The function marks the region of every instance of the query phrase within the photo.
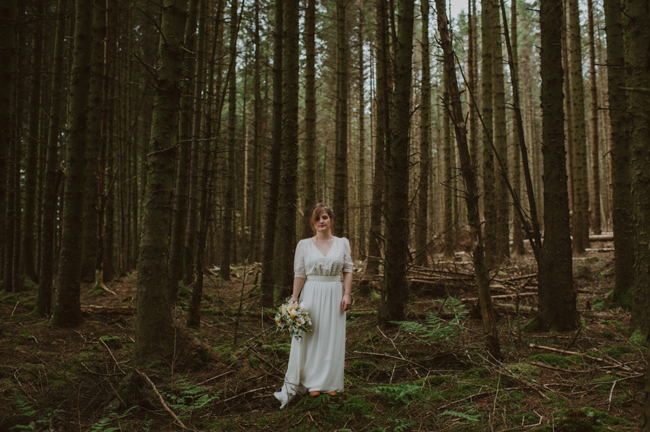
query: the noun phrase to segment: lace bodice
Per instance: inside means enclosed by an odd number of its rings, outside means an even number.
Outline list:
[[[304,239],[299,242],[296,249],[294,264],[294,276],[300,278],[305,278],[309,275],[320,276],[335,276],[339,275],[343,272],[352,272],[353,268],[353,263],[351,257],[351,250],[349,242],[347,238],[334,237],[332,247],[326,256],[318,249],[311,238]]]

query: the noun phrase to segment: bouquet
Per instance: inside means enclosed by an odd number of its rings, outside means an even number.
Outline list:
[[[300,342],[302,338],[302,333],[313,333],[312,322],[306,307],[305,303],[291,302],[287,301],[286,303],[281,305],[275,316],[275,320],[278,328],[277,330],[288,334],[291,336],[297,338]]]

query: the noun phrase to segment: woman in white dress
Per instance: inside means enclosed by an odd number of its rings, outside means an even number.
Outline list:
[[[311,221],[316,236],[299,241],[297,246],[294,262],[294,276],[292,302],[300,299],[311,316],[314,332],[303,335],[302,342],[293,337],[287,371],[282,389],[274,394],[281,403],[281,410],[298,394],[302,394],[308,391],[313,398],[323,393],[334,395],[344,390],[343,384],[345,352],[346,311],[351,305],[352,272],[353,266],[349,241],[332,235],[333,214],[330,208],[323,204],[317,204],[312,214]]]

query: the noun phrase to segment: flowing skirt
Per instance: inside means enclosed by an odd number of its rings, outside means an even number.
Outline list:
[[[287,371],[283,387],[279,392],[274,393],[275,397],[281,402],[281,409],[285,407],[296,395],[311,391],[327,392],[332,391],[341,392],[345,389],[343,384],[345,353],[346,313],[341,311],[340,305],[343,294],[343,287],[340,276],[308,276],[302,291],[300,301],[305,303],[311,317],[314,331],[309,334],[303,335],[302,342],[293,337]]]

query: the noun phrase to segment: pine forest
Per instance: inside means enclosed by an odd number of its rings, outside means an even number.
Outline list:
[[[336,430],[341,431],[650,431],[650,246],[650,0],[3,0],[0,4],[0,402],[0,431]],[[352,301],[346,320],[344,393],[299,397],[282,411],[272,393],[283,385],[292,338],[277,330],[275,314],[294,289],[294,256],[299,240],[319,235],[311,214],[319,202],[331,207],[332,235],[349,239],[353,264]]]

